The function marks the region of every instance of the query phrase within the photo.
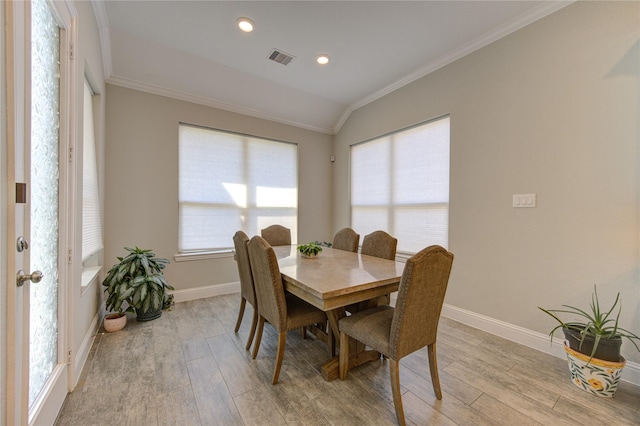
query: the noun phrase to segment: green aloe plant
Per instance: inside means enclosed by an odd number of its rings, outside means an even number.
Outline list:
[[[170,263],[167,259],[155,257],[155,253],[151,250],[144,250],[137,247],[133,248],[125,247],[129,254],[125,257],[116,257],[120,262],[112,266],[102,284],[106,287],[105,291],[108,295],[106,302],[106,309],[120,313],[127,312],[145,313],[150,310],[158,310],[169,305],[174,297],[165,291],[174,289],[166,280],[163,274],[163,269]],[[123,310],[124,301],[129,305]]]
[[[596,287],[595,284],[589,311],[584,310],[570,305],[562,305],[565,309],[545,309],[539,306],[538,308],[555,319],[559,324],[551,330],[549,334],[553,340],[553,333],[560,328],[564,328],[579,332],[581,337],[580,349],[586,336],[591,336],[594,340],[593,348],[589,358],[593,358],[599,344],[602,339],[611,339],[619,336],[628,339],[640,353],[640,348],[636,342],[640,341],[640,337],[633,333],[623,328],[619,327],[618,323],[621,311],[620,293],[618,293],[612,306],[607,310],[601,310]],[[583,321],[577,321],[565,322],[557,314],[571,314],[580,317]],[[617,313],[614,314],[614,309],[618,306]]]

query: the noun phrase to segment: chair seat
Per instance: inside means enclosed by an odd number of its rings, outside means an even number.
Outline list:
[[[326,321],[326,314],[317,308],[290,293],[285,293],[287,312],[287,329],[290,330],[316,323],[320,323]]]
[[[359,341],[366,341],[368,346],[388,357],[390,353],[389,346],[389,337],[395,308],[384,305],[373,308],[360,311],[352,315],[340,319],[339,324],[339,329]]]

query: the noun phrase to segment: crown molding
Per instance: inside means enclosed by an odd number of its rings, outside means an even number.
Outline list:
[[[541,5],[493,30],[473,40],[427,64],[419,69],[415,72],[392,84],[348,106],[340,117],[334,128],[334,133],[337,133],[344,124],[352,112],[389,94],[400,88],[413,82],[459,59],[476,51],[553,13],[575,2],[574,0],[567,1],[551,1],[542,3]]]
[[[109,26],[106,9],[102,0],[91,0],[100,33],[105,79],[107,83],[185,101],[212,107],[313,131],[333,135],[337,134],[349,117],[352,112],[377,100],[451,63],[488,45],[510,34],[575,2],[575,0],[559,1],[545,1],[537,7],[505,24],[423,66],[415,72],[348,106],[339,117],[333,128],[309,124],[285,119],[270,113],[177,90],[165,88],[113,75]]]
[[[202,96],[187,92],[167,88],[112,75],[105,81],[113,85],[127,88],[162,96],[219,109],[270,121],[292,126],[325,134],[333,134],[333,129],[326,127],[310,125],[306,123],[283,119],[283,118],[266,112],[226,102],[222,102],[208,97]]]

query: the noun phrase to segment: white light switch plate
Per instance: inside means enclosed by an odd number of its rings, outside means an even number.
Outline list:
[[[513,208],[536,208],[536,194],[534,193],[532,194],[513,194]]]

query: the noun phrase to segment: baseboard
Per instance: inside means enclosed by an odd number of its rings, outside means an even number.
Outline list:
[[[175,302],[182,302],[215,296],[233,293],[240,292],[240,282],[233,282],[206,286],[173,291],[174,299]]]
[[[73,367],[72,388],[74,390],[80,378],[82,371],[87,360],[96,334],[99,328],[101,313],[99,310],[94,317],[86,334],[75,356]]]
[[[444,304],[442,311],[442,316],[495,335],[526,346],[539,351],[550,354],[559,358],[566,359],[566,355],[562,345],[561,339],[554,339],[552,344],[548,335],[536,332],[485,316],[450,305]],[[634,385],[640,386],[640,364],[632,362],[627,362],[622,374],[622,380],[630,383]]]

